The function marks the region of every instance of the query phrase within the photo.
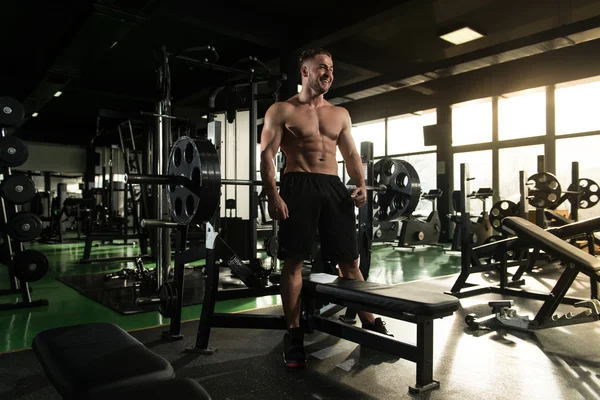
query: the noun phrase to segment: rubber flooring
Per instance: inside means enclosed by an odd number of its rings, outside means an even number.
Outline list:
[[[188,321],[181,326],[185,339],[175,342],[165,342],[159,338],[164,327],[134,331],[133,335],[149,348],[172,363],[179,376],[193,378],[202,384],[214,399],[404,399],[487,399],[510,400],[533,399],[600,399],[600,347],[597,340],[600,329],[598,322],[527,332],[502,327],[487,331],[472,330],[464,323],[464,316],[473,312],[482,315],[489,312],[488,301],[505,297],[497,295],[482,295],[459,300],[462,306],[454,316],[434,321],[434,378],[440,382],[440,388],[420,395],[409,394],[408,387],[414,384],[415,364],[321,333],[308,335],[305,342],[310,366],[304,370],[287,370],[282,363],[282,331],[215,328],[211,336],[210,346],[218,349],[210,356],[187,353],[183,350],[194,342],[198,321]],[[48,382],[31,349],[0,355],[0,398],[19,399],[55,399],[60,398]],[[559,269],[548,267],[527,278],[525,289],[542,290],[556,280]],[[411,342],[415,331],[413,324],[385,318],[388,328],[397,338]],[[404,284],[441,291],[449,290],[457,276],[453,275]],[[541,306],[539,301],[515,298],[515,306],[521,314],[532,314]],[[569,295],[585,297],[589,289],[584,278],[578,278]],[[280,306],[272,306],[252,313],[281,314]],[[495,281],[494,273],[470,281],[484,284]],[[574,309],[570,306],[561,306],[557,312],[563,313]]]

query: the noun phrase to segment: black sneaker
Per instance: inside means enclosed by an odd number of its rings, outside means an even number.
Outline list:
[[[386,323],[380,318],[376,318],[373,324],[362,324],[362,328],[365,329],[371,330],[379,333],[393,337],[394,337],[394,335],[388,332],[385,326]]]
[[[307,362],[303,344],[304,334],[300,331],[290,330],[290,332],[286,333],[284,337],[284,350],[283,355],[286,366],[292,368],[303,368],[307,366]]]

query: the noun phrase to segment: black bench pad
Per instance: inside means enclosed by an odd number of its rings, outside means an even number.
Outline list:
[[[108,392],[95,395],[87,398],[87,400],[131,400],[135,399],[150,400],[168,400],[172,399],[183,400],[211,400],[210,396],[202,386],[196,381],[190,378],[178,378],[174,379],[152,382],[145,384],[132,386],[113,392]]]
[[[168,361],[146,348],[143,344],[115,324],[107,323],[90,323],[50,329],[39,333],[33,340],[32,347],[50,381],[64,398],[82,398],[94,393],[98,394],[122,388],[126,386],[173,378],[176,374]]]
[[[598,274],[600,271],[600,259],[587,253],[571,244],[525,219],[518,217],[505,217],[502,222],[504,228],[512,231],[521,238],[526,240],[547,253],[562,261],[574,264],[576,268],[588,274]]]
[[[323,273],[315,273],[303,278],[303,290],[316,295],[320,294],[354,302],[358,308],[362,305],[370,308],[374,307],[391,312],[408,313],[420,316],[434,316],[442,314],[451,314],[459,309],[459,301],[456,297],[435,291],[424,290],[420,288],[415,288],[410,285],[402,284],[390,285],[354,280]]]

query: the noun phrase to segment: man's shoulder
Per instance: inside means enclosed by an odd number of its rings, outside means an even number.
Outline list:
[[[348,110],[344,107],[338,106],[333,104],[328,101],[326,101],[326,103],[325,107],[327,107],[329,111],[343,117],[345,117],[349,116],[349,114]]]

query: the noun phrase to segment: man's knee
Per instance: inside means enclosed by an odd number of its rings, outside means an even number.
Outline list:
[[[286,272],[290,274],[297,274],[301,273],[302,268],[303,264],[303,260],[295,259],[285,259],[283,263],[283,270]]]

